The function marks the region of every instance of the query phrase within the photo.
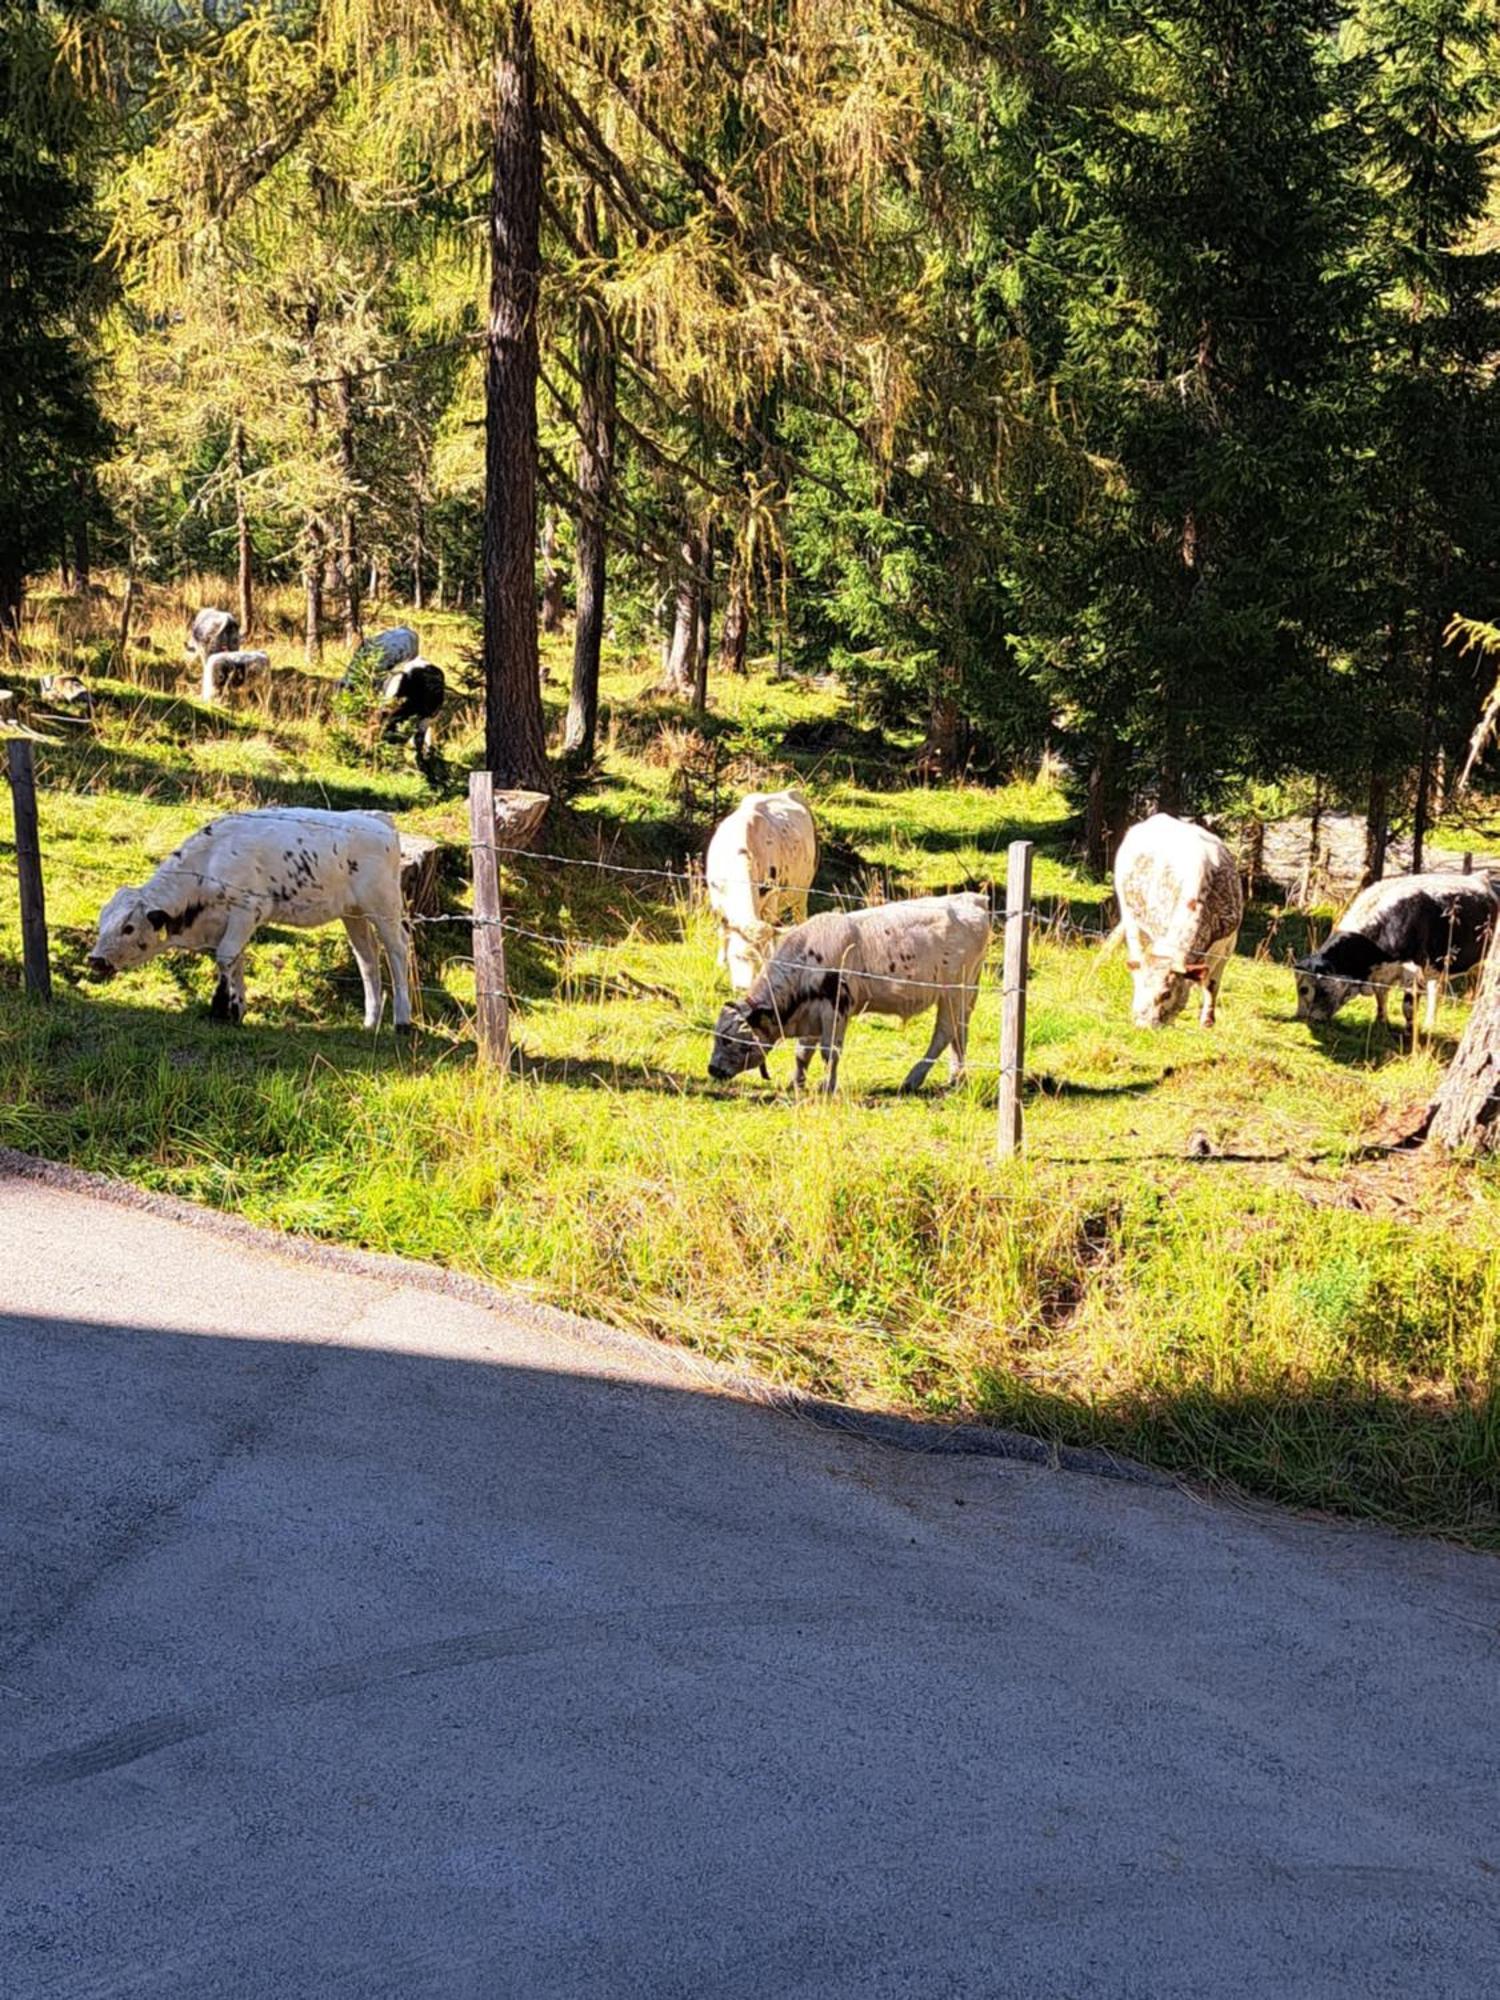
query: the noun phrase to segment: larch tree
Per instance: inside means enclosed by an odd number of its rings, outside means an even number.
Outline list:
[[[1479,614],[1495,608],[1490,570],[1500,529],[1500,397],[1493,357],[1500,348],[1500,254],[1475,241],[1493,183],[1494,120],[1500,105],[1500,17],[1488,0],[1372,0],[1363,15],[1370,77],[1367,108],[1375,209],[1374,259],[1383,287],[1376,320],[1370,408],[1368,572],[1381,580],[1371,619],[1382,628],[1377,652],[1364,675],[1373,725],[1366,866],[1372,878],[1384,872],[1394,784],[1414,773],[1411,866],[1419,871],[1431,818],[1438,751],[1466,734],[1471,693],[1443,634],[1460,604]]]

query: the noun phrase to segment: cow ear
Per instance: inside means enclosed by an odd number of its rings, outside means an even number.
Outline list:
[[[1134,960],[1126,960],[1128,970],[1133,973],[1138,972],[1141,968],[1141,962]]]
[[[168,921],[168,913],[160,909],[153,909],[146,912],[147,921],[158,933],[165,934]]]

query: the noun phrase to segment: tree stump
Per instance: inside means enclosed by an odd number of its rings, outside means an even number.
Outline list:
[[[524,790],[505,790],[495,792],[495,836],[497,849],[506,850],[525,850],[532,846],[551,802],[549,794]]]
[[[431,837],[403,832],[400,836],[402,894],[408,912],[415,916],[432,916],[439,913],[439,878],[442,850],[441,844]]]
[[[1500,1151],[1500,936],[1498,932],[1488,952],[1481,984],[1467,1026],[1448,1071],[1431,1106],[1429,1138],[1450,1151]]]

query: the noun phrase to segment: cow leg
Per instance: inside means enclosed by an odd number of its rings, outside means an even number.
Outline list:
[[[800,1092],[805,1088],[808,1070],[814,1053],[820,1046],[818,1038],[797,1040],[794,1076],[794,1089]]]
[[[1202,985],[1202,996],[1200,1006],[1200,1028],[1211,1029],[1216,1025],[1216,1004],[1219,986],[1222,980],[1222,968],[1215,974],[1205,974]]]
[[[1426,982],[1426,1000],[1425,1031],[1430,1036],[1433,1032],[1435,1026],[1440,983],[1437,977],[1429,977]]]
[[[822,1090],[826,1096],[835,1093],[843,1039],[847,1024],[847,1016],[842,1009],[830,1007],[821,1038],[821,1050],[825,1067],[825,1073]]]
[[[381,1011],[382,989],[379,962],[379,950],[374,930],[369,921],[361,916],[346,916],[344,923],[361,978],[364,998],[364,1027],[371,1028],[377,1027]]]
[[[948,1056],[951,1084],[958,1084],[965,1074],[968,1029],[973,1008],[977,999],[977,986],[965,988],[952,1002],[951,1028]]]
[[[396,914],[386,913],[371,918],[389,960],[393,993],[393,1015],[396,1032],[401,1034],[410,1032],[412,1023],[408,971],[409,957],[406,931],[398,910]]]
[[[954,1042],[952,1023],[946,1004],[940,1004],[937,1010],[934,1026],[926,1052],[912,1068],[901,1085],[901,1094],[909,1094],[920,1090],[940,1054]]]
[[[235,911],[230,917],[214,954],[220,977],[211,1005],[211,1016],[238,1025],[243,1019],[245,996],[244,969],[244,952],[258,920],[253,912]]]

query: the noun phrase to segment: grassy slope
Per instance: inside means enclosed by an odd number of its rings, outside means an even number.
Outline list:
[[[704,1075],[708,1030],[721,998],[708,924],[673,883],[529,861],[508,873],[508,910],[521,928],[570,943],[512,942],[522,1076],[503,1088],[476,1078],[466,1028],[472,984],[463,925],[432,927],[421,938],[426,1031],[410,1053],[357,1029],[357,982],[340,934],[267,933],[251,951],[251,1026],[234,1035],[207,1022],[208,965],[171,956],[105,990],[85,985],[81,965],[100,902],[216,808],[281,800],[391,806],[407,824],[461,840],[474,717],[461,709],[448,745],[456,776],[442,791],[329,735],[317,684],[287,676],[272,715],[218,716],[183,696],[175,609],[163,606],[136,684],[99,681],[97,727],[38,747],[57,1002],[47,1013],[20,1000],[13,903],[0,903],[0,1139],[305,1231],[449,1262],[847,1398],[1020,1423],[1058,1439],[1099,1441],[1304,1504],[1338,1507],[1500,1544],[1496,1180],[1486,1171],[1361,1162],[1357,1149],[1391,1109],[1426,1097],[1463,1016],[1446,1007],[1436,1044],[1412,1057],[1376,1041],[1362,1004],[1319,1042],[1290,1020],[1290,981],[1276,962],[1295,930],[1258,912],[1228,979],[1216,1037],[1182,1026],[1149,1038],[1128,1027],[1126,968],[1060,931],[1039,941],[1032,997],[1027,1159],[993,1160],[997,1000],[986,991],[975,1023],[975,1074],[959,1092],[910,1102],[892,1094],[927,1029],[866,1020],[852,1029],[839,1101],[795,1104],[753,1079],[722,1091]],[[679,868],[721,805],[747,783],[794,772],[816,800],[828,885],[944,886],[1002,876],[1004,843],[1022,833],[1038,841],[1037,896],[1044,906],[1097,926],[1100,892],[1075,872],[1065,805],[1047,786],[905,790],[888,748],[848,725],[832,692],[752,679],[720,690],[724,711],[704,745],[628,671],[611,674],[602,775],[547,832],[569,854]],[[32,672],[71,652],[43,617],[33,635]],[[462,628],[428,616],[427,650],[452,662]],[[1187,1159],[1199,1132],[1217,1157]]]

